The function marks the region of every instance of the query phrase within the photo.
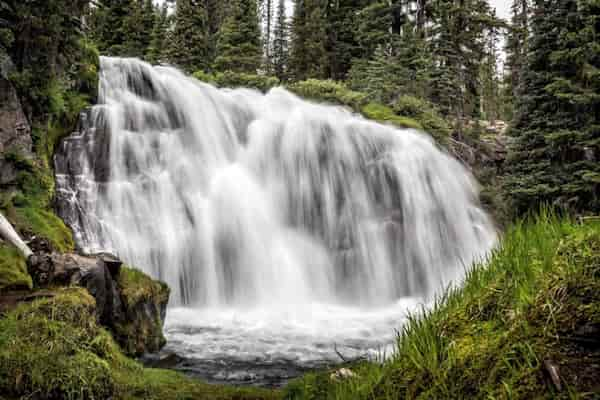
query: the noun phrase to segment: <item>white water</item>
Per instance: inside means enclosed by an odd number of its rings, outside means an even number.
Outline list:
[[[172,289],[167,331],[171,340],[201,359],[227,353],[227,343],[233,343],[231,354],[258,356],[276,352],[314,359],[330,359],[335,352],[325,343],[362,341],[371,350],[375,342],[390,343],[409,305],[429,300],[441,287],[460,280],[466,267],[493,247],[497,236],[490,220],[479,206],[477,186],[465,167],[438,148],[427,134],[373,123],[342,108],[309,103],[278,87],[265,95],[249,90],[218,90],[186,76],[172,68],[150,66],[137,60],[102,58],[99,105],[91,111],[91,128],[62,145],[67,157],[77,139],[88,135],[88,146],[106,146],[109,159],[107,181],[100,184],[93,155],[77,160],[83,172],[74,176],[57,175],[58,188],[77,215],[68,219],[80,247],[86,251],[111,250],[128,262],[167,282]],[[101,144],[94,136],[101,130],[108,133]],[[186,330],[182,326],[207,328]]]

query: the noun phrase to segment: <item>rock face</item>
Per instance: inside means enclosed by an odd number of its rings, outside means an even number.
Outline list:
[[[12,65],[9,59],[0,53],[0,185],[9,185],[15,183],[18,171],[12,158],[18,157],[27,158],[33,158],[31,132],[30,126],[23,110],[15,89],[7,77],[12,69]]]
[[[107,253],[88,257],[74,254],[38,253],[28,259],[28,269],[36,287],[71,286],[78,286],[86,288],[96,301],[97,320],[112,332],[114,337],[128,355],[140,355],[147,352],[155,352],[161,349],[166,342],[162,333],[162,329],[166,314],[166,308],[169,296],[169,290],[164,283],[155,281],[138,271],[122,266],[122,262]]]

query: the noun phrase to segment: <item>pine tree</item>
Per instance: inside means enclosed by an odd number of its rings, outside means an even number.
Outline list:
[[[535,210],[544,203],[562,206],[575,211],[600,212],[600,94],[600,48],[598,40],[600,27],[600,7],[595,0],[536,0],[532,18],[533,31],[529,42],[527,63],[521,77],[522,90],[517,98],[515,117],[511,132],[516,138],[516,144],[511,148],[509,160],[509,172],[505,187],[513,201],[517,213]]]
[[[327,44],[326,19],[326,12],[327,0],[296,0],[295,3],[291,34],[291,45],[289,69],[293,78],[297,80],[303,80],[309,78],[326,79],[328,76],[327,72],[328,68],[328,55],[326,49]]]
[[[128,36],[128,27],[125,22],[132,10],[137,10],[134,0],[99,0],[91,10],[89,21],[90,21],[90,36],[95,43],[102,54],[117,56],[127,56],[128,50],[126,43]]]
[[[512,16],[508,31],[505,49],[506,53],[505,80],[506,91],[505,96],[507,100],[507,111],[511,120],[513,112],[513,99],[519,96],[521,85],[521,75],[525,66],[530,26],[529,22],[530,16],[530,4],[531,0],[514,0],[511,8]]]
[[[149,62],[155,64],[160,63],[163,59],[165,49],[167,32],[169,25],[168,6],[165,1],[160,8],[155,11],[155,22],[148,47],[146,53],[145,59]]]
[[[177,0],[175,10],[173,21],[173,26],[167,36],[167,44],[165,52],[165,58],[170,62],[180,67],[189,72],[194,72],[198,70],[207,70],[210,65],[211,47],[209,31],[209,17],[204,0]]]
[[[263,31],[263,38],[262,42],[263,46],[264,64],[265,69],[268,74],[271,73],[273,60],[272,59],[273,35],[274,26],[273,22],[274,14],[274,7],[275,3],[274,0],[260,0],[261,16]]]
[[[500,23],[493,15],[486,0],[435,0],[432,4],[434,10],[431,37],[432,50],[436,67],[432,74],[432,101],[439,106],[443,113],[455,119],[457,131],[461,132],[464,119],[479,119],[480,107],[480,89],[479,74],[481,62],[485,57],[485,32],[492,27],[496,26]]]
[[[491,26],[485,34],[485,57],[482,62],[480,67],[481,101],[481,109],[486,119],[494,121],[500,118],[500,82],[498,68],[499,59],[498,54],[499,32],[496,26]]]
[[[427,98],[430,84],[432,64],[431,54],[428,49],[427,42],[421,38],[413,22],[407,22],[401,34],[395,36],[395,41],[388,46],[379,46],[372,58],[368,60],[356,60],[350,74],[350,85],[355,90],[364,92],[380,102],[390,103],[402,95],[411,95],[416,97]],[[394,52],[390,53],[390,48],[394,48]]]
[[[256,73],[260,65],[262,52],[261,47],[260,30],[257,6],[256,0],[237,0],[231,3],[226,17],[219,31],[217,45],[217,56],[214,63],[215,69],[221,71],[230,71]]]
[[[272,60],[273,71],[276,77],[283,81],[287,78],[288,59],[289,33],[286,12],[285,0],[279,0],[277,11],[276,22],[274,28]]]
[[[356,27],[359,23],[358,12],[369,2],[364,0],[337,0],[328,2],[326,12],[327,24],[326,22],[327,38],[327,42],[326,47],[328,55],[328,77],[337,80],[341,80],[345,79],[354,59],[360,58],[364,57],[363,50],[359,42],[358,33]]]

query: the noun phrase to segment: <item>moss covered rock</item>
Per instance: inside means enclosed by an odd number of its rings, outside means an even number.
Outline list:
[[[0,293],[7,290],[32,289],[32,280],[29,274],[28,274],[25,260],[18,250],[12,246],[0,244]]]
[[[162,329],[166,315],[166,311],[170,290],[166,284],[152,279],[140,271],[132,268],[122,267],[118,279],[118,288],[124,310],[124,319],[116,324],[114,328],[115,337],[127,354],[140,355],[146,352],[155,352],[161,349],[166,343]]]

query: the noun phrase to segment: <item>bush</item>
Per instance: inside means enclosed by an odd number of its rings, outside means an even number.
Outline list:
[[[304,98],[346,106],[358,112],[367,101],[367,96],[362,93],[353,91],[347,88],[344,84],[330,80],[325,80],[309,79],[307,80],[294,83],[287,87],[290,91]]]
[[[269,76],[234,72],[233,71],[219,72],[215,74],[210,74],[203,71],[197,71],[192,75],[197,79],[204,82],[212,84],[219,87],[234,88],[241,87],[255,89],[265,93],[272,88],[280,85],[280,82],[278,78]]]
[[[432,104],[425,100],[410,96],[401,96],[394,102],[392,106],[394,113],[407,117],[412,118],[417,121],[422,127],[422,129],[430,134],[439,142],[444,143],[451,134],[451,127],[439,114]]]

